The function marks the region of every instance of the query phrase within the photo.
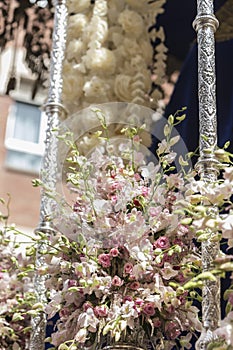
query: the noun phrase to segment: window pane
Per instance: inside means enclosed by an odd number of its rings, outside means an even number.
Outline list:
[[[26,141],[38,143],[39,141],[40,127],[40,123],[41,113],[38,107],[28,104],[20,102],[16,102],[16,115],[14,133],[14,138],[15,138]]]
[[[39,173],[40,170],[42,157],[40,156],[26,153],[17,151],[7,150],[5,162],[5,165],[9,168],[13,170],[25,171],[26,172],[35,173],[33,174]]]

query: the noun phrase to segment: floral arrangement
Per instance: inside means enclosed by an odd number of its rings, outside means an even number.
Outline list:
[[[151,75],[153,74],[155,86],[161,86],[164,80],[166,61],[166,48],[164,44],[164,35],[163,28],[156,28],[155,24],[157,16],[164,11],[163,6],[166,0],[155,0],[151,1],[145,0],[97,0],[93,1],[87,0],[78,1],[74,0],[68,0],[67,5],[69,14],[67,36],[67,44],[63,72],[63,101],[71,114],[94,103],[104,103],[110,101],[125,101],[153,107],[157,106],[157,102],[162,99],[162,94],[159,89],[152,89]]]
[[[170,116],[164,128],[164,138],[159,144],[157,150],[157,163],[152,163],[143,152],[141,137],[145,126],[139,127],[129,123],[121,128],[122,137],[110,138],[105,116],[100,109],[94,109],[95,113],[102,127],[91,135],[99,141],[85,155],[79,152],[80,139],[76,140],[71,132],[57,136],[68,146],[69,151],[64,168],[70,196],[53,192],[37,179],[33,185],[41,185],[43,190],[55,202],[51,217],[56,231],[50,236],[40,232],[33,242],[43,241],[48,247],[42,251],[44,265],[36,266],[36,250],[34,244],[27,249],[27,259],[11,250],[11,259],[8,252],[9,240],[3,240],[4,248],[0,253],[3,258],[1,277],[10,287],[1,289],[1,337],[0,344],[2,349],[26,349],[28,338],[24,331],[31,331],[28,327],[29,316],[34,315],[43,309],[49,319],[58,316],[51,334],[46,340],[57,350],[100,349],[106,345],[127,344],[144,349],[148,347],[166,349],[190,349],[192,340],[202,328],[199,318],[199,308],[196,303],[202,300],[199,292],[206,280],[213,280],[233,270],[231,257],[220,252],[213,270],[202,272],[199,242],[209,239],[227,239],[227,246],[232,247],[232,201],[233,169],[230,155],[225,149],[215,151],[220,162],[221,178],[214,183],[204,182],[189,166],[190,152],[185,158],[179,157],[180,170],[175,168],[177,154],[173,150],[180,137],[172,135],[173,128],[185,117]],[[224,292],[227,303],[227,314],[220,328],[216,330],[218,342],[210,344],[210,349],[232,350],[232,285]],[[30,288],[32,272],[47,277],[45,284],[48,300],[47,305],[38,305]],[[219,207],[219,214],[210,212],[209,206]]]
[[[221,257],[215,272],[201,272],[201,253],[194,240],[199,241],[210,238],[210,232],[216,231],[218,239],[231,236],[231,213],[213,217],[209,215],[206,204],[213,204],[222,208],[228,203],[228,210],[232,208],[231,198],[233,175],[233,168],[224,163],[223,178],[215,183],[206,183],[198,178],[194,170],[185,171],[190,153],[185,160],[180,156],[180,170],[175,169],[174,164],[176,154],[172,149],[180,138],[176,136],[172,137],[172,129],[184,118],[171,115],[164,129],[165,138],[157,147],[158,164],[149,163],[140,151],[142,127],[128,126],[122,128],[123,139],[111,141],[102,111],[95,109],[102,128],[93,135],[100,143],[86,156],[79,152],[78,145],[72,139],[71,132],[59,137],[69,145],[70,152],[65,166],[68,186],[72,194],[71,202],[50,191],[45,185],[41,184],[49,196],[53,197],[56,203],[51,218],[58,232],[48,239],[48,250],[45,255],[46,267],[41,267],[40,274],[49,274],[46,284],[50,301],[45,309],[49,319],[59,313],[55,330],[47,340],[53,344],[55,349],[100,349],[106,344],[119,344],[127,342],[142,347],[159,345],[164,349],[171,349],[175,346],[181,349],[190,349],[191,339],[197,331],[202,331],[198,315],[200,311],[194,302],[202,300],[195,288],[201,288],[206,279],[216,280],[216,275],[223,274],[226,269],[225,261]],[[224,150],[220,150],[215,154],[229,160],[229,154]]]
[[[28,349],[30,334],[30,319],[33,314],[33,309],[36,310],[35,296],[33,292],[33,288],[32,273],[34,265],[29,258],[22,253],[21,244],[17,242],[16,237],[19,232],[17,229],[7,224],[8,214],[4,214],[0,213],[0,223],[4,225],[0,231],[0,346],[1,350],[22,350]],[[1,198],[0,203],[6,205],[5,201]]]

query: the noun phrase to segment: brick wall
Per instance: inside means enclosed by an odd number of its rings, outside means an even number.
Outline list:
[[[9,108],[11,104],[11,98],[7,96],[0,96],[0,197],[7,199],[7,193],[9,193],[11,198],[10,209],[10,222],[14,223],[18,226],[22,226],[31,228],[35,228],[38,224],[39,218],[40,196],[40,190],[32,187],[31,180],[39,175],[30,175],[23,173],[6,169],[4,165],[6,151],[4,145],[5,131],[8,113]],[[1,207],[0,211],[2,211]]]

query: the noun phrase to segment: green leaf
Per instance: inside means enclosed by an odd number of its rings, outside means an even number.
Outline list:
[[[71,292],[77,292],[81,289],[78,287],[73,286],[73,287],[68,288],[68,291]]]
[[[208,344],[207,349],[208,350],[226,349],[230,349],[226,344],[224,340],[225,339],[217,339],[212,341],[210,341],[212,342]]]
[[[189,159],[194,156],[194,152],[188,152],[186,155],[187,159]]]
[[[32,331],[30,330],[32,329],[31,326],[27,326],[29,327],[25,327],[23,330],[24,335],[25,334]],[[50,348],[50,350],[51,350],[51,349]]]
[[[5,204],[5,200],[2,198],[0,198],[0,203]]]
[[[170,131],[170,127],[167,123],[164,127],[164,136],[167,137],[169,135]]]
[[[42,182],[40,179],[33,179],[32,182],[32,186],[34,187],[38,187],[44,184]]]
[[[209,233],[204,233],[200,235],[199,234],[198,241],[199,242],[203,242],[208,240],[210,235]]]
[[[190,164],[188,162],[183,159],[182,155],[180,155],[179,158],[179,164],[182,166],[187,166]]]
[[[174,166],[172,166],[170,167],[169,168],[167,171],[171,172],[169,171],[173,171],[177,168]]]
[[[192,280],[188,282],[182,287],[186,290],[188,289],[201,288],[203,287],[203,282],[201,281],[196,281]]]
[[[168,285],[175,289],[179,287],[179,284],[172,281],[171,281],[167,284],[170,284]]]
[[[12,319],[12,321],[16,322],[24,319],[24,317],[19,313],[14,313]]]
[[[190,225],[192,222],[192,218],[185,218],[181,220],[181,224],[184,225]]]
[[[59,344],[58,350],[69,350],[70,349],[69,346],[68,346],[65,344],[61,344],[60,346]]]
[[[204,141],[208,141],[209,138],[207,138],[209,137],[203,134],[200,135],[200,136]]]
[[[217,279],[212,273],[208,271],[205,271],[201,273],[196,277],[194,278],[197,280],[207,280],[216,282],[217,280]]]
[[[186,118],[186,114],[182,114],[184,115],[178,116],[175,118],[179,121],[182,121]]]
[[[207,208],[205,206],[201,205],[197,205],[195,208],[195,210],[201,213],[205,214],[207,210]]]
[[[32,309],[37,310],[41,310],[41,312],[44,308],[44,305],[43,304],[38,302],[39,303],[34,304],[32,307]]]
[[[35,247],[29,246],[31,247],[26,247],[26,255],[29,256],[33,256],[36,252],[36,251]]]
[[[231,271],[229,272],[233,271],[233,262],[227,262],[221,265],[220,266],[219,268],[224,271]]]
[[[223,297],[225,301],[226,300],[227,300],[232,293],[232,289],[227,289],[224,293]]]
[[[181,136],[177,135],[173,137],[172,137],[169,142],[170,146],[172,146],[176,144],[180,139],[180,137]]]
[[[174,123],[174,116],[173,115],[169,115],[168,119],[168,123],[169,125],[173,125]]]
[[[31,316],[33,317],[38,315],[38,312],[34,310],[28,310],[26,313]]]
[[[232,312],[232,305],[229,303],[227,303],[225,310],[226,310],[226,314],[228,314],[231,310]]]
[[[224,144],[223,148],[226,149],[230,146],[230,141],[228,141]]]

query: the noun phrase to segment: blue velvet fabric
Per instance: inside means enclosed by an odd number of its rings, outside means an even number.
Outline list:
[[[165,117],[167,117],[183,107],[187,107],[186,114],[186,119],[176,128],[190,152],[198,148],[199,140],[198,94],[198,64],[197,53],[196,34],[192,26],[192,22],[196,16],[197,8],[196,1],[178,0],[167,0],[164,13],[160,15],[157,21],[157,26],[163,25],[165,31],[166,37],[165,43],[168,48],[168,54],[183,62],[180,75],[175,87],[175,89],[165,112]],[[232,82],[233,74],[233,39],[226,41],[216,43],[216,84],[217,106],[218,136],[218,144],[221,148],[227,140],[232,141],[232,144],[229,149],[233,153],[233,86]],[[225,0],[214,0],[214,8],[216,12],[226,1]],[[154,141],[153,149],[156,144],[157,140]]]
[[[197,45],[194,44],[185,61],[179,78],[176,84],[174,92],[166,109],[166,117],[175,112],[182,107],[187,107],[186,114],[186,118],[177,128],[186,145],[189,150],[195,150],[198,145],[199,135],[198,100],[198,79],[197,56]],[[230,40],[216,43],[216,86],[217,114],[218,144],[221,148],[227,140],[231,141],[232,143],[229,150],[233,153],[233,86],[232,82],[233,76],[233,40]]]
[[[167,0],[164,6],[164,12],[157,18],[155,26],[163,26],[165,33],[165,43],[168,49],[170,54],[174,56],[179,60],[184,61],[193,41],[196,39],[196,33],[192,27],[192,23],[197,13],[197,1],[181,0]],[[214,10],[217,11],[227,0],[214,0]]]

